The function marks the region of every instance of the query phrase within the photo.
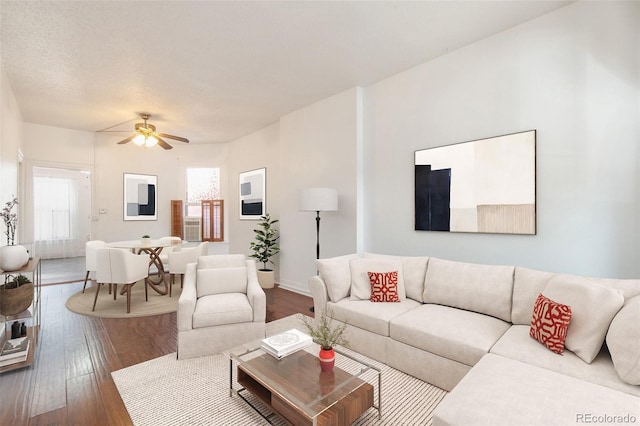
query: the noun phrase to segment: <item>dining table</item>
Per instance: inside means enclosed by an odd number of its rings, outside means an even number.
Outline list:
[[[139,254],[144,253],[150,255],[149,268],[149,275],[145,280],[150,287],[160,295],[166,295],[169,291],[169,283],[165,276],[165,272],[164,265],[160,256],[163,250],[168,247],[180,247],[184,242],[179,240],[157,239],[145,239],[111,242],[106,245],[111,248],[128,249],[135,254]],[[152,266],[156,266],[157,272],[152,273]]]

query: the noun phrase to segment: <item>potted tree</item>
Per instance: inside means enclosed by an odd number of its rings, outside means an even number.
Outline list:
[[[333,370],[335,359],[335,353],[333,348],[337,345],[348,347],[349,343],[344,334],[347,327],[347,323],[342,323],[338,325],[333,325],[333,313],[328,307],[316,321],[312,320],[308,317],[302,315],[302,321],[312,339],[320,346],[319,357],[321,371],[326,373]]]
[[[263,264],[263,267],[258,269],[257,273],[259,282],[262,288],[273,288],[275,283],[275,278],[274,271],[267,266],[268,263],[274,264],[272,257],[281,250],[276,243],[279,238],[277,229],[274,228],[274,224],[280,222],[276,219],[272,219],[269,213],[261,217],[256,229],[254,229],[255,235],[255,241],[250,243],[250,247],[253,252],[250,256]]]
[[[21,274],[13,275],[9,274],[5,276],[5,283],[0,286],[0,314],[7,316],[15,315],[24,311],[30,306],[33,300],[34,286],[32,282],[25,276]]]

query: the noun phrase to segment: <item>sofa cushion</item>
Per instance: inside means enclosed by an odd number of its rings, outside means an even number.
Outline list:
[[[570,305],[572,312],[571,323],[567,331],[565,347],[575,353],[586,362],[590,363],[600,351],[612,319],[624,303],[624,298],[618,290],[602,286],[584,278],[570,275],[560,274],[552,278],[543,292],[545,296],[561,304]]]
[[[390,337],[395,340],[449,359],[471,366],[478,362],[482,356],[486,354],[503,333],[509,328],[510,324],[493,317],[477,313],[440,305],[426,304],[402,314],[391,320],[390,329]]]
[[[364,253],[362,257],[377,257],[395,259],[399,259],[402,264],[402,270],[406,297],[410,298],[419,302],[423,302],[424,284],[429,257],[420,257],[400,256],[384,255],[369,253]]]
[[[246,256],[242,254],[232,254],[230,255],[214,255],[200,256],[197,261],[197,269],[214,268],[239,267],[246,266]]]
[[[348,255],[316,260],[315,264],[320,276],[326,284],[327,291],[329,298],[332,302],[336,302],[348,296],[351,285],[351,277],[350,273],[349,260],[358,257],[355,253]]]
[[[213,294],[228,293],[247,293],[247,267],[230,267],[228,268],[216,268],[198,269],[196,272],[196,285],[197,297],[201,297]]]
[[[530,327],[530,336],[547,347],[553,352],[560,354],[564,353],[566,334],[571,318],[571,309],[569,306],[557,303],[541,294],[540,294],[533,308],[533,314]]]
[[[640,405],[637,398],[605,387],[497,355],[489,354],[478,363],[441,402],[434,411],[433,426],[456,425],[466,426],[479,425],[505,426],[522,425],[572,425],[590,423],[623,424],[631,421],[606,421],[597,419],[616,416],[640,419]],[[550,351],[542,348],[546,352],[553,355]]]
[[[527,325],[530,323],[532,309],[539,293],[543,291],[551,279],[557,275],[554,273],[534,270],[521,267],[515,267],[513,295],[513,305],[511,323]],[[640,279],[618,279],[583,277],[566,274],[568,276],[601,285],[605,287],[620,290],[623,295],[625,300],[629,300],[634,297],[640,294]]]
[[[423,298],[426,303],[433,303],[455,307],[493,316],[506,321],[511,321],[511,308],[514,267],[475,264],[450,261],[431,257],[426,273],[425,290]]]
[[[394,271],[392,272],[370,272],[368,273],[371,286],[371,293],[370,302],[399,302],[400,300],[398,294],[398,271]]]
[[[550,351],[529,336],[529,326],[523,325],[513,325],[498,341],[492,348],[490,352],[574,377],[598,384],[634,395],[640,396],[640,386],[633,386],[622,381],[616,372],[608,351],[605,346],[590,365],[586,363],[570,350],[565,350],[561,357]]]
[[[530,325],[533,308],[539,294],[543,292],[548,283],[555,275],[555,273],[534,270],[521,267],[515,267],[514,276],[514,285],[513,289],[511,321],[513,324]]]
[[[368,272],[398,272],[398,295],[400,300],[404,300],[406,296],[402,271],[402,264],[399,259],[377,258],[358,258],[349,260],[351,281],[350,296],[350,300],[369,300],[371,296],[371,285]]]
[[[237,293],[225,293],[206,296],[202,297],[197,300],[195,309],[193,315],[193,329],[197,328],[208,327],[246,322],[252,322],[253,318],[253,311],[249,302],[245,294]]]
[[[619,376],[624,382],[635,385],[640,385],[640,296],[636,296],[627,302],[619,312],[615,316],[610,325],[606,338],[607,345],[610,352],[614,366]]]
[[[327,303],[327,308],[332,310],[334,319],[347,323],[352,326],[383,336],[389,337],[389,324],[390,320],[406,312],[421,306],[421,304],[411,299],[407,299],[398,303],[375,303],[368,300],[364,301],[353,301],[346,298],[336,303],[330,302]]]

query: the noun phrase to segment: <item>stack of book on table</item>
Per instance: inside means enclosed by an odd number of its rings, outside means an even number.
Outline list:
[[[312,338],[296,329],[291,329],[291,330],[263,339],[261,346],[264,351],[279,359],[291,354],[312,344]]]
[[[30,341],[28,337],[19,337],[21,338],[10,339],[5,341],[0,352],[0,367],[26,361],[28,354]]]

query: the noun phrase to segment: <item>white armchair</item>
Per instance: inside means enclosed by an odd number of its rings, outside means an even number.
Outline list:
[[[209,242],[201,242],[197,247],[183,248],[179,250],[168,252],[168,258],[170,279],[169,284],[169,295],[171,298],[172,292],[172,286],[175,281],[175,275],[177,274],[181,276],[181,287],[183,287],[184,275],[185,274],[189,263],[195,263],[199,257],[207,254]]]
[[[182,293],[179,300],[177,314],[178,338],[177,359],[183,359],[218,353],[236,346],[265,337],[266,305],[266,296],[258,282],[255,261],[246,259],[245,255],[214,255],[198,257],[197,263],[187,264]]]
[[[98,284],[94,300],[92,311],[95,311],[96,304],[99,292],[102,284],[114,284],[113,292],[115,301],[117,294],[117,284],[125,284],[122,293],[126,293],[127,297],[127,313],[130,313],[131,307],[131,287],[138,281],[148,277],[150,256],[147,254],[141,254],[137,255],[124,250],[112,248],[108,248],[98,250],[97,257],[97,265],[96,280]],[[148,299],[147,286],[145,281],[145,299]]]

